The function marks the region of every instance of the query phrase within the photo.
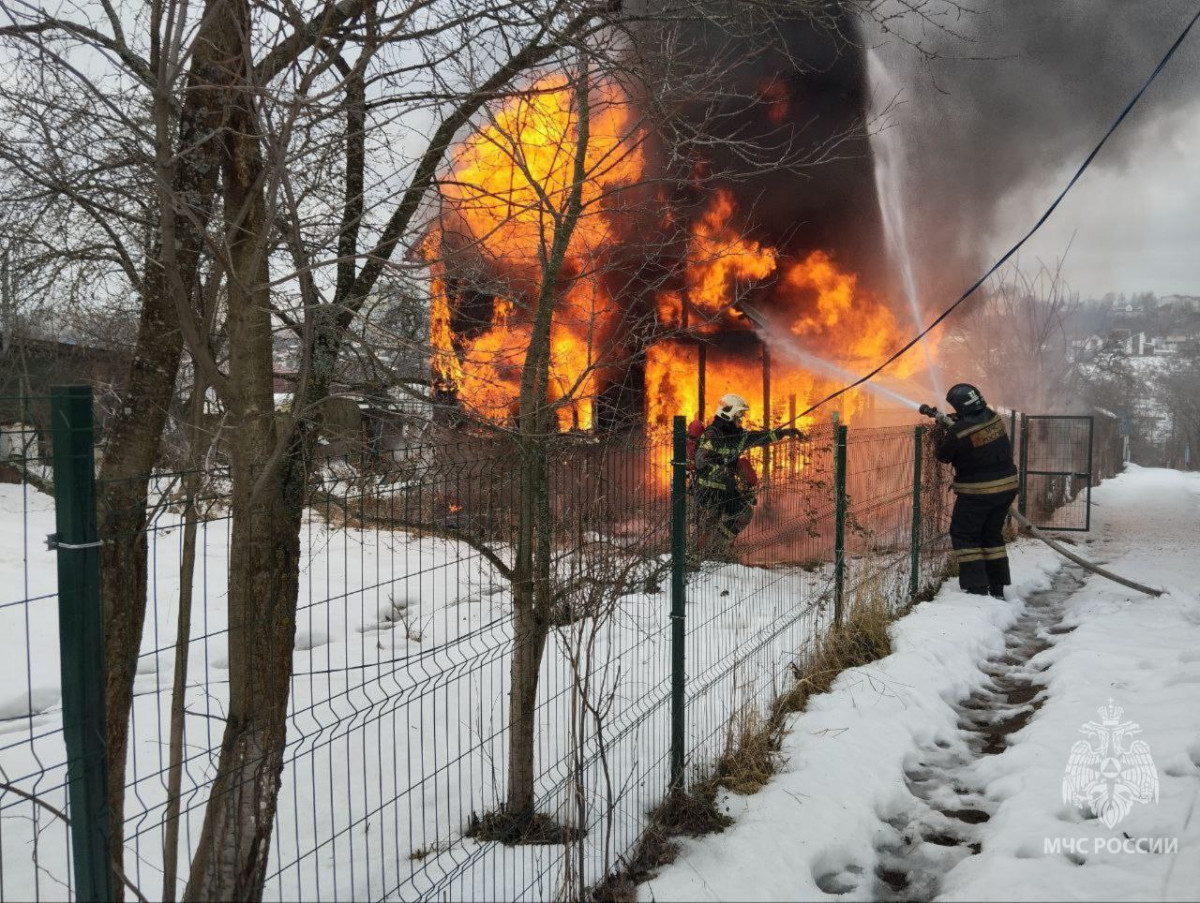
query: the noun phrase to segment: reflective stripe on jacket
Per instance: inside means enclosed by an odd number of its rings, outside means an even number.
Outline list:
[[[700,437],[696,453],[696,485],[702,488],[733,491],[738,491],[738,462],[742,455],[750,449],[772,443],[782,438],[779,430],[764,430],[750,431],[717,417]]]
[[[938,459],[953,466],[956,475],[951,487],[960,494],[989,494],[1017,490],[1019,481],[1017,469],[1013,462],[1012,447],[1004,419],[990,409],[985,409],[981,413],[961,417],[949,428],[938,443],[936,454]]]

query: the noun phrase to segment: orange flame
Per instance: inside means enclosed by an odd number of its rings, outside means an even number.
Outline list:
[[[432,263],[430,324],[435,378],[456,393],[465,408],[493,422],[505,422],[516,414],[521,377],[531,336],[531,324],[555,227],[572,191],[578,139],[578,96],[563,77],[550,77],[508,102],[458,148],[442,188],[443,215],[423,250]],[[763,411],[763,365],[754,340],[727,347],[721,338],[730,331],[747,332],[755,326],[736,309],[747,299],[757,310],[760,304],[802,346],[834,364],[858,370],[881,359],[901,342],[895,316],[828,252],[816,249],[801,259],[746,235],[732,192],[718,191],[690,229],[681,280],[655,297],[659,324],[674,331],[675,337],[654,342],[647,348],[645,371],[647,429],[665,430],[676,413],[708,419],[712,410],[700,411],[697,341],[710,342],[706,362],[706,407],[726,392],[738,392],[751,403],[753,421],[779,424],[834,388],[828,379],[781,359],[770,363],[771,410]],[[616,84],[604,82],[590,93],[589,138],[583,159],[582,212],[566,250],[563,268],[555,287],[547,400],[555,405],[560,430],[593,428],[599,377],[621,324],[621,311],[600,276],[629,226],[620,222],[619,190],[642,181],[645,163],[630,101]],[[485,275],[477,284],[493,299],[488,322],[477,332],[454,336],[443,255],[448,239]],[[763,99],[785,111],[789,100],[785,84],[765,85]],[[857,393],[849,393],[840,406],[850,416],[865,404]],[[669,208],[663,212],[664,228],[672,222]],[[917,365],[914,357],[901,377]]]
[[[883,302],[859,288],[857,275],[840,269],[830,254],[814,250],[802,260],[787,259],[779,251],[746,238],[732,225],[737,210],[729,193],[719,192],[695,226],[691,237],[686,296],[666,291],[657,297],[660,320],[675,327],[681,324],[684,299],[699,316],[688,324],[695,342],[659,342],[648,351],[646,372],[648,425],[657,432],[667,429],[675,413],[710,419],[712,410],[700,410],[698,341],[710,344],[705,362],[706,407],[714,408],[716,399],[728,391],[743,395],[751,405],[753,420],[779,424],[837,387],[819,376],[781,360],[770,363],[771,411],[763,411],[764,378],[761,353],[721,351],[720,335],[750,329],[751,324],[730,314],[744,295],[770,290],[773,316],[815,354],[843,367],[876,362],[901,343],[895,316]],[[847,416],[862,409],[865,400],[857,393],[848,393],[841,407]],[[779,284],[767,285],[776,276]]]
[[[756,242],[745,239],[730,223],[736,210],[732,195],[723,190],[716,193],[712,203],[694,227],[689,250],[689,263],[686,279],[690,304],[709,315],[725,314],[748,283],[760,281],[773,274],[777,265],[777,255],[774,249],[763,247]]]
[[[440,273],[434,272],[431,329],[437,375],[454,389],[465,406],[489,420],[503,421],[514,415],[521,373],[531,334],[530,322],[544,273],[541,264],[549,256],[556,224],[568,206],[573,185],[578,138],[578,98],[575,89],[562,76],[547,77],[497,111],[489,124],[472,135],[455,153],[451,175],[441,187],[445,209],[442,231],[465,235],[499,283],[489,329],[459,342],[459,350],[448,361],[449,303]],[[597,373],[617,310],[594,274],[606,249],[614,241],[615,219],[611,201],[617,189],[640,181],[644,163],[630,103],[615,83],[598,84],[589,99],[588,138],[583,161],[586,177],[581,187],[581,212],[568,243],[552,320],[549,401],[558,405],[556,413],[561,429],[591,429]]]
[[[877,299],[858,290],[856,275],[839,270],[829,255],[822,251],[814,251],[802,261],[794,262],[787,269],[783,280],[789,291],[815,299],[815,303],[805,306],[802,314],[792,321],[789,328],[793,334],[812,341],[816,347],[836,349],[836,354],[842,363],[875,363],[887,356],[900,342],[901,335],[892,311]]]
[[[462,365],[455,351],[450,316],[450,309],[445,282],[445,263],[437,258],[441,232],[436,230],[430,233],[423,244],[422,251],[426,259],[432,259],[430,285],[430,342],[433,352],[431,366],[435,382],[441,387],[447,389],[460,386],[463,380]]]

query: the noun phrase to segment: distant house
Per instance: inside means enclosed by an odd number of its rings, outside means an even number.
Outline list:
[[[1160,338],[1156,344],[1162,354],[1195,354],[1200,352],[1200,337],[1185,335],[1171,335]]]
[[[1115,328],[1110,330],[1108,337],[1104,342],[1102,346],[1104,350],[1124,353],[1129,356],[1140,356],[1153,355],[1155,351],[1154,345],[1148,341],[1144,332],[1136,332],[1123,328]]]
[[[92,386],[100,397],[122,384],[127,375],[131,360],[128,352],[91,346],[73,342],[13,337],[6,333],[0,335],[0,424],[29,424],[37,432],[41,453],[49,454],[49,394],[53,386],[83,384]],[[96,407],[97,428],[103,430],[106,407],[99,403]]]
[[[320,453],[328,458],[364,454],[372,458],[386,457],[417,442],[431,418],[432,408],[427,379],[420,377],[401,378],[394,386],[386,387],[369,383],[339,383],[330,387],[330,396],[321,403],[323,419]],[[273,385],[276,409],[281,412],[290,410],[299,373],[288,371],[275,371]]]

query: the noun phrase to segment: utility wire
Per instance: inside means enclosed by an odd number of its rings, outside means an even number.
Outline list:
[[[947,318],[953,311],[973,294],[1035,234],[1050,217],[1091,164],[1108,140],[1120,126],[1180,47],[1200,17],[1200,9],[1198,9],[1142,86],[1133,96],[1063,189],[1029,231],[999,259],[951,305],[930,324],[876,368],[853,382],[846,385],[809,407],[784,425],[790,425],[850,390],[867,382],[914,347],[924,337]]]

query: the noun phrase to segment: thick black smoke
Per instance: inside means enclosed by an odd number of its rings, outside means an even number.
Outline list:
[[[972,11],[942,16],[939,28],[909,16],[892,35],[868,26],[866,36],[901,92],[892,120],[905,157],[904,200],[927,305],[941,308],[983,271],[986,254],[1010,245],[1019,235],[997,234],[997,215],[1003,202],[1010,215],[1031,226],[1049,198],[1095,144],[1197,10],[1193,0],[965,0]],[[1200,57],[1200,33],[1194,33],[1094,163],[1097,168],[1137,165],[1130,155],[1150,131],[1163,140],[1181,120],[1180,111],[1195,101]],[[875,106],[885,101],[876,82]],[[913,49],[917,42],[929,57]]]
[[[756,28],[753,22],[737,28],[724,28],[712,22],[694,27],[680,42],[693,48],[687,57],[706,62],[720,72],[705,94],[688,105],[683,114],[698,138],[683,151],[703,159],[704,194],[716,186],[735,196],[743,233],[799,259],[815,249],[833,253],[840,265],[876,283],[886,270],[881,254],[882,228],[876,194],[868,119],[870,96],[866,57],[858,32],[857,21],[849,4],[829,3],[816,18],[769,17]],[[747,9],[745,4],[730,4],[730,9]]]

